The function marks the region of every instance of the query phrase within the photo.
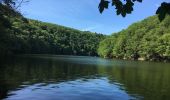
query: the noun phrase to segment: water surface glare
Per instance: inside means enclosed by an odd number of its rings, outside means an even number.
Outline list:
[[[71,56],[40,55],[26,55],[22,56],[17,56],[0,60],[0,99],[7,100],[170,100],[170,63],[146,62],[131,61],[117,60],[112,60],[95,57]]]

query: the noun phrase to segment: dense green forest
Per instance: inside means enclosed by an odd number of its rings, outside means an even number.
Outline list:
[[[111,36],[107,36],[100,34],[90,32],[86,31],[80,31],[75,29],[53,24],[38,21],[25,18],[19,13],[8,7],[1,4],[0,7],[0,55],[15,54],[51,54],[74,55],[84,55],[95,56],[100,55],[101,57],[108,58],[130,59],[137,60],[154,60],[158,61],[163,60],[170,60],[170,17],[168,14],[163,21],[160,21],[157,15],[147,18],[142,21],[130,25],[127,29],[117,33],[113,33]]]
[[[105,58],[117,58],[124,59],[143,60],[153,60],[157,61],[164,60],[170,60],[170,17],[168,14],[166,17],[163,21],[160,22],[157,15],[153,16],[152,16],[141,21],[133,24],[129,26],[126,30],[122,30],[121,32],[115,33],[105,39],[100,43],[98,51],[99,55]]]
[[[101,34],[94,33],[86,31],[81,31],[74,29],[58,25],[47,23],[29,19],[24,18],[21,14],[4,5],[0,5],[0,34],[0,55],[15,54],[52,54],[73,55],[83,55],[96,56],[97,54],[97,49],[100,41],[104,39],[105,36]]]

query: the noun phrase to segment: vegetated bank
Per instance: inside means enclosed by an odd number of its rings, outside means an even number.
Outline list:
[[[160,61],[169,61],[170,59],[170,17],[168,14],[166,17],[163,21],[160,22],[157,16],[158,15],[156,15],[145,19],[139,22],[135,23],[131,25],[126,29],[121,31],[122,32],[115,33],[105,39],[101,42],[100,43],[98,51],[98,53],[101,57],[108,58],[130,59],[133,60],[141,60]]]
[[[165,19],[161,23],[157,16],[153,16],[143,20],[143,21],[135,23],[130,26],[125,30],[120,31],[122,32],[115,33],[110,36],[106,37],[105,35],[89,32],[80,31],[75,29],[62,26],[38,21],[25,18],[19,13],[1,4],[0,5],[0,55],[21,54],[48,54],[71,55],[80,55],[97,56],[98,54],[102,57],[107,58],[132,59],[135,60],[147,60],[162,61],[162,60],[166,61],[170,60],[170,16],[167,15]]]
[[[99,43],[99,42],[105,38],[105,35],[90,32],[86,31],[80,31],[75,29],[62,26],[38,21],[25,18],[19,13],[8,7],[1,4],[0,5],[0,55],[23,54],[49,54],[70,55],[75,55],[94,56],[98,56],[97,51]]]

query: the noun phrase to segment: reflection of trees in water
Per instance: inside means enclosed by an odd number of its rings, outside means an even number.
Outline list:
[[[145,98],[150,100],[153,99],[163,99],[165,100],[170,97],[169,92],[170,94],[170,84],[169,86],[170,81],[169,77],[170,75],[169,70],[170,72],[170,67],[165,63],[166,64],[158,63],[142,63],[130,62],[126,64],[122,64],[122,66],[116,66],[110,67],[94,65],[86,65],[70,63],[65,61],[52,59],[29,58],[19,58],[17,59],[9,60],[6,62],[4,61],[0,63],[1,64],[0,71],[0,98],[5,98],[3,97],[7,96],[8,91],[14,90],[20,87],[20,85],[25,84],[27,83],[22,83],[24,82],[29,82],[26,84],[46,83],[49,84],[54,82],[55,83],[61,83],[59,82],[74,80],[82,78],[86,79],[90,79],[99,78],[99,77],[104,75],[105,76],[110,80],[110,84],[115,84],[115,82],[122,84],[122,88],[126,90],[127,93],[132,94],[137,94]],[[153,67],[150,66],[152,65]]]
[[[130,94],[138,94],[143,97],[144,97],[145,100],[168,100],[170,97],[170,84],[169,86],[170,80],[170,68],[168,64],[148,63],[141,63],[142,65],[139,64],[138,66],[134,67],[111,67],[111,68],[108,72],[108,78],[110,81],[112,83],[116,81],[117,82],[123,84],[124,89]]]
[[[55,83],[63,81],[67,81],[74,80],[80,78],[88,78],[88,79],[97,77],[96,72],[97,74],[97,68],[96,66],[92,66],[88,67],[86,65],[82,65],[70,63],[66,63],[62,61],[58,61],[51,59],[30,58],[24,59],[26,58],[19,58],[17,59],[12,59],[2,63],[1,61],[1,65],[0,70],[1,70],[0,75],[1,73],[0,80],[0,98],[4,98],[4,96],[6,96],[9,90],[14,90],[18,88],[19,88],[20,85],[25,84],[22,82],[28,82],[29,84],[44,83]]]

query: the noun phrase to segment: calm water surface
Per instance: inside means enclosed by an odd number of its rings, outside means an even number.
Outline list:
[[[7,100],[170,100],[170,63],[165,63],[143,62],[128,61],[118,60],[111,60],[94,57],[63,56],[43,55],[26,55],[24,56],[18,56],[0,60],[0,99]]]

